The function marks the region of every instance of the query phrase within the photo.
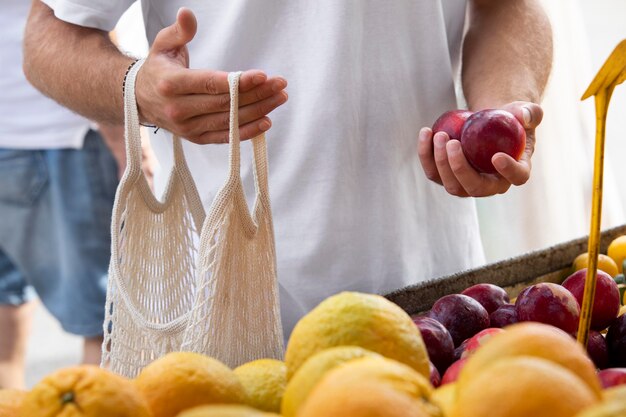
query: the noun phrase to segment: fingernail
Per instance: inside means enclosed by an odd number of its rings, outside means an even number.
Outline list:
[[[286,88],[287,84],[287,82],[286,80],[281,78],[282,79],[279,79],[273,84],[272,89],[273,92],[277,92]]]
[[[532,116],[531,112],[529,108],[525,106],[523,106],[522,109],[522,114],[525,125],[528,126],[531,122],[532,120]]]
[[[269,121],[265,120],[259,124],[259,129],[262,131],[267,131],[271,127],[271,123]]]
[[[447,145],[447,150],[449,155],[456,155],[460,153],[461,151],[461,146],[459,141],[457,140],[451,140]]]
[[[492,160],[492,163],[497,170],[501,170],[505,168],[506,166],[506,162],[504,157],[497,157]]]
[[[434,138],[434,141],[435,147],[439,148],[443,148],[446,146],[446,142],[444,139],[443,135],[436,134]]]
[[[266,79],[265,75],[261,74],[258,74],[253,77],[253,84],[256,85],[262,84]]]

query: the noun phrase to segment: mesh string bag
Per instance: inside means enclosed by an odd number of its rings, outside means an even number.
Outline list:
[[[238,125],[238,94],[240,73],[230,73],[229,78],[230,92],[229,171],[227,180],[215,197],[202,230],[199,253],[198,275],[196,299],[183,344],[183,350],[201,351],[233,367],[258,358],[283,358],[283,338],[279,307],[273,227],[268,187],[268,173],[266,143],[263,134],[253,139],[253,166],[256,194],[252,215],[248,208],[240,173],[240,141]]]
[[[207,218],[185,160],[180,139],[173,137],[174,164],[161,202],[155,198],[141,170],[141,143],[138,114],[135,98],[135,78],[144,61],[140,61],[128,72],[124,97],[127,167],[117,191],[112,220],[112,251],[105,314],[102,365],[122,375],[133,378],[148,364],[169,352],[187,350],[208,354],[223,360],[231,355],[231,345],[242,356],[242,348],[252,358],[266,357],[267,348],[251,341],[268,340],[254,332],[267,332],[268,326],[280,336],[280,342],[272,351],[281,352],[270,357],[282,356],[282,331],[279,316],[266,314],[262,317],[275,320],[253,328],[244,324],[241,328],[234,322],[241,319],[238,314],[214,321],[209,318],[215,316],[214,301],[221,299],[216,282],[228,281],[229,285],[242,279],[256,279],[254,299],[249,299],[247,293],[230,293],[235,304],[241,303],[273,312],[278,312],[273,234],[267,189],[267,170],[264,138],[255,138],[255,174],[261,166],[264,172],[257,179],[257,185],[263,182],[265,194],[256,200],[262,202],[264,216],[251,217],[244,198],[242,207],[238,205],[237,213],[247,213],[246,238],[269,237],[264,245],[252,244],[257,253],[238,247],[242,243],[226,224],[238,224],[236,216],[229,216],[228,204],[218,204],[219,199],[239,201],[231,177],[239,178],[239,141],[233,146],[233,137],[238,137],[238,125],[231,122],[231,176],[211,208],[211,213]],[[271,271],[266,300],[274,304],[263,306],[256,304],[266,272],[242,275],[239,269],[225,266],[227,257],[235,264],[252,264],[261,271]],[[270,228],[260,235],[256,223],[257,217]],[[222,338],[222,327],[233,329],[228,333],[238,340]],[[237,102],[238,89],[231,89],[232,101]],[[215,268],[230,274],[220,280]],[[215,346],[225,353],[218,357]],[[238,110],[231,108],[231,120]],[[224,191],[230,183],[231,193]],[[233,167],[235,161],[237,165],[236,176]],[[203,314],[209,308],[211,315]]]

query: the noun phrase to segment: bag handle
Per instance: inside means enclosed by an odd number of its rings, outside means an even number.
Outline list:
[[[239,83],[242,72],[231,72],[228,76],[230,96],[229,139],[229,176],[226,183],[235,189],[237,205],[242,215],[244,229],[250,235],[255,235],[258,226],[255,221],[262,212],[270,213],[268,182],[268,167],[266,141],[264,132],[252,139],[253,151],[253,169],[255,182],[256,198],[254,209],[254,220],[251,215],[246,201],[240,171],[240,142],[239,119],[238,113],[239,109]]]

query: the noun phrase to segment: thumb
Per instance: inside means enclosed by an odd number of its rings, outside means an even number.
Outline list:
[[[197,30],[197,21],[195,16],[190,9],[182,7],[178,11],[176,21],[171,25],[159,31],[153,43],[152,48],[155,52],[164,52],[183,47],[193,39]]]
[[[517,102],[510,103],[504,106],[503,109],[508,111],[514,115],[520,122],[526,130],[531,130],[536,128],[541,123],[543,116],[543,111],[541,106],[535,103],[522,101],[515,101]]]

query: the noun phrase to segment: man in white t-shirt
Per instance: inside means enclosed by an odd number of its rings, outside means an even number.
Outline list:
[[[159,160],[167,168],[172,162],[170,131],[188,139],[183,148],[205,205],[209,205],[227,173],[227,146],[201,146],[227,141],[228,103],[226,71],[245,70],[241,79],[240,125],[242,138],[250,138],[273,126],[268,138],[271,195],[274,219],[283,322],[288,333],[297,319],[324,298],[342,290],[382,293],[482,263],[483,258],[473,200],[456,196],[485,196],[505,192],[511,184],[522,185],[530,176],[530,158],[534,148],[534,129],[543,117],[538,102],[550,71],[551,41],[549,24],[537,1],[482,0],[374,1],[191,0],[180,11],[181,2],[166,0],[142,0],[142,5],[150,53],[138,75],[136,92],[141,121],[161,127],[151,139]],[[25,70],[30,80],[45,93],[88,117],[116,123],[123,120],[121,84],[132,59],[111,48],[105,35],[133,1],[129,0],[35,0],[27,32]],[[457,107],[455,80],[459,66],[468,5],[468,24],[463,47],[462,71],[463,91],[470,109],[507,108],[525,125],[529,139],[527,151],[519,163],[501,153],[492,159],[500,175],[479,175],[464,159],[459,142],[427,129],[441,112]],[[252,190],[252,171],[249,165],[241,167],[245,185]],[[250,148],[244,147],[241,161],[249,161]],[[154,179],[158,190],[164,185],[163,177]],[[290,99],[285,91],[288,79]]]

